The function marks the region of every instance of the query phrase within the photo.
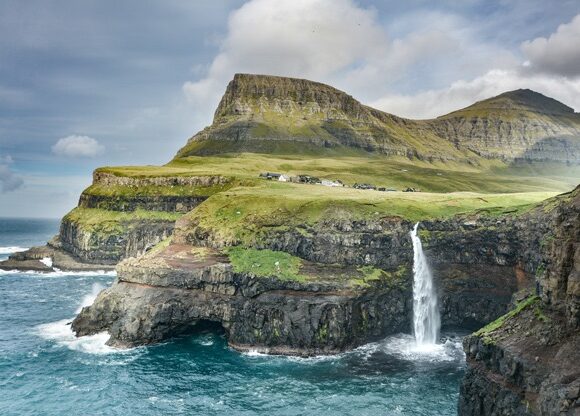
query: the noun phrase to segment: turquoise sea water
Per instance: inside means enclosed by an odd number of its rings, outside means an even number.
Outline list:
[[[115,276],[102,273],[79,274],[61,273],[42,274],[0,271],[0,415],[196,415],[451,415],[455,414],[460,380],[465,369],[458,334],[446,334],[447,340],[435,349],[417,352],[409,335],[398,335],[338,356],[305,359],[239,353],[228,348],[223,333],[209,327],[197,335],[178,339],[159,345],[118,352],[104,345],[106,334],[78,339],[73,337],[68,324],[82,304],[89,304],[99,290],[111,284]],[[57,231],[58,221],[0,219],[0,258],[6,256],[7,247],[26,247],[43,242]]]

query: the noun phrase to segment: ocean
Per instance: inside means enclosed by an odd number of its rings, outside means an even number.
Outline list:
[[[409,334],[399,334],[340,355],[308,358],[270,356],[254,353],[240,353],[228,348],[224,334],[217,329],[208,328],[195,335],[172,340],[159,345],[119,351],[105,345],[107,333],[75,339],[68,325],[81,306],[90,305],[99,291],[111,285],[116,277],[111,272],[73,273],[58,272],[46,274],[0,270],[0,415],[340,415],[455,415],[460,382],[465,370],[465,358],[461,348],[461,333],[444,332],[440,344],[433,348],[418,350]],[[58,231],[58,220],[0,219],[0,260],[12,252],[43,243]]]

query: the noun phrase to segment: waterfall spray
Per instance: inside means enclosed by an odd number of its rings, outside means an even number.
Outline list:
[[[414,254],[413,272],[414,276],[413,287],[413,321],[415,340],[418,345],[429,344],[433,344],[437,342],[440,328],[440,315],[438,305],[437,293],[433,282],[433,278],[423,251],[421,241],[417,234],[419,223],[416,223],[410,234],[412,239]]]

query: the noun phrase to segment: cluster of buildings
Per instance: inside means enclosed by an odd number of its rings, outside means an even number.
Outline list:
[[[374,185],[365,183],[359,184],[360,183],[355,183],[352,187],[356,189],[369,190],[375,190],[385,192],[395,192],[396,190],[397,189],[391,188],[381,187],[377,187]]]
[[[319,178],[308,175],[300,175],[292,176],[284,174],[268,172],[259,174],[260,178],[284,182],[298,183],[315,184],[332,187],[347,187],[342,181],[338,180],[319,179]],[[396,192],[395,188],[377,187],[371,184],[361,183],[363,184],[355,183],[352,188],[366,190],[375,190],[385,192]],[[419,192],[420,190],[416,188],[407,188],[402,192]]]
[[[283,174],[267,172],[259,174],[261,178],[269,180],[274,180],[282,182],[300,183],[315,184],[332,187],[344,187],[345,185],[342,181],[338,180],[332,181],[333,180],[321,179],[308,175],[302,175],[292,176]]]

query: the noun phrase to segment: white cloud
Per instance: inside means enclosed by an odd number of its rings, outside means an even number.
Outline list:
[[[0,187],[3,193],[13,191],[21,187],[24,182],[22,178],[11,170],[9,166],[13,161],[12,157],[8,155],[6,156],[0,156]]]
[[[522,44],[522,50],[528,59],[527,66],[531,70],[551,74],[555,74],[570,77],[575,77],[580,76],[580,13],[569,23],[560,25],[556,32],[547,37],[540,37],[531,41],[527,41]]]
[[[94,157],[103,153],[104,152],[104,148],[96,139],[86,136],[71,135],[60,139],[52,146],[52,152],[57,155],[71,157]]]
[[[198,81],[185,83],[183,89],[189,100],[201,108],[213,109],[228,82],[236,72],[243,72],[304,77],[320,80],[326,79],[328,75],[361,61],[385,59],[387,40],[386,34],[376,22],[375,12],[355,6],[350,0],[299,0],[280,2],[273,2],[269,0],[252,0],[230,15],[227,36],[221,45],[220,52],[214,59],[205,78]]]
[[[537,38],[532,41],[523,42],[522,50],[528,60],[525,62],[492,69],[469,80],[465,78],[451,83],[448,87],[427,90],[414,94],[387,94],[369,104],[379,109],[409,118],[432,118],[465,107],[477,101],[508,91],[521,88],[528,88],[558,100],[580,111],[580,14],[569,23],[560,25],[555,33],[546,38]]]
[[[561,77],[553,77],[540,74],[531,74],[524,77],[518,69],[510,69],[506,70],[492,70],[470,81],[458,81],[453,83],[447,88],[426,91],[411,95],[388,95],[370,104],[379,109],[405,117],[414,118],[430,118],[439,116],[472,104],[477,101],[492,97],[501,93],[521,88],[528,88],[556,99],[576,109],[580,109],[580,80],[572,80]]]
[[[238,72],[291,76],[325,82],[348,92],[364,102],[374,101],[393,91],[415,90],[418,86],[441,87],[462,77],[473,77],[493,68],[508,68],[517,62],[512,53],[500,46],[487,43],[479,39],[470,22],[458,16],[433,11],[412,13],[401,16],[391,28],[396,35],[392,37],[380,21],[374,9],[365,9],[352,0],[295,0],[291,1],[251,0],[230,14],[227,33],[220,46],[220,50],[201,79],[183,84],[184,92],[199,118],[208,121],[229,80]]]

